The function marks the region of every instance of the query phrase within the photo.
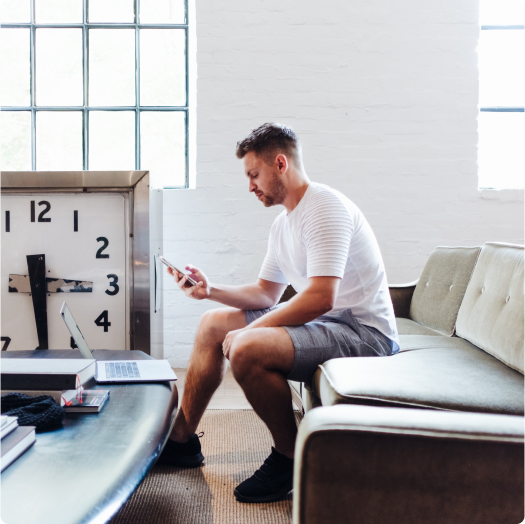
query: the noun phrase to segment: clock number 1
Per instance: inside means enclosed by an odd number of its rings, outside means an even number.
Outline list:
[[[113,288],[113,290],[106,290],[105,293],[111,296],[117,295],[119,291],[119,287],[117,283],[118,281],[118,276],[114,274],[109,274],[108,273],[107,278],[112,280],[109,282],[109,286]]]
[[[103,251],[108,247],[109,243],[108,239],[105,237],[99,237],[95,240],[98,242],[103,242],[103,245],[98,249],[96,254],[96,258],[109,258],[109,254],[102,254]]]
[[[39,207],[40,206],[45,206],[45,209],[41,211],[38,217],[38,222],[51,222],[51,218],[44,218],[44,214],[45,215],[49,212],[51,208],[51,204],[47,201],[42,201],[38,202]],[[35,201],[30,201],[31,207],[31,222],[35,222],[35,214],[36,216],[35,207]]]
[[[104,328],[104,332],[108,332],[108,328],[112,325],[111,324],[108,320],[108,310],[104,310],[97,318],[94,322],[97,326],[102,327]]]

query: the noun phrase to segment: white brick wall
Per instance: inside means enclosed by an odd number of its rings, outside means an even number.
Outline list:
[[[478,74],[477,66],[478,0],[438,0],[430,3],[413,0],[323,0],[230,0],[226,2],[195,0],[197,28],[197,190],[164,191],[164,248],[167,257],[178,263],[199,265],[216,283],[239,284],[255,280],[264,255],[269,228],[279,209],[266,209],[249,193],[240,162],[234,156],[235,143],[262,122],[277,121],[292,125],[302,140],[306,170],[312,179],[339,189],[360,206],[377,234],[391,283],[409,281],[418,276],[430,252],[438,245],[478,245],[490,240],[523,243],[523,192],[477,192],[477,124]],[[186,366],[194,334],[201,313],[217,304],[187,301],[169,279],[165,279],[165,355],[174,366]]]

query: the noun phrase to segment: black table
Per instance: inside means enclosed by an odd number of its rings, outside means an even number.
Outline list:
[[[105,523],[114,515],[135,489],[156,460],[166,441],[178,406],[177,388],[173,383],[104,385],[96,386],[110,390],[110,398],[99,414],[66,414],[63,429],[37,434],[36,443],[1,474],[2,502],[2,521],[8,524],[70,524]],[[41,350],[31,351],[1,352],[2,358],[82,358],[78,350]],[[94,350],[94,357],[98,360],[147,359],[152,358],[140,351]]]

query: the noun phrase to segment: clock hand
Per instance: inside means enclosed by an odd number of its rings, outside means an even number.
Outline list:
[[[26,255],[27,261],[30,285],[34,312],[39,346],[35,349],[49,349],[48,338],[47,311],[46,288],[45,261],[45,254],[38,255]]]
[[[46,277],[46,293],[89,293],[93,291],[93,282],[70,279],[60,279],[58,278]],[[9,293],[31,293],[30,281],[28,275],[9,274],[9,284],[8,289]]]

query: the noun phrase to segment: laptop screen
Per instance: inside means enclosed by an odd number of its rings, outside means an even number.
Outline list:
[[[68,307],[65,301],[60,311],[60,313],[79,350],[84,358],[88,359],[92,359],[94,358],[81,332]]]

